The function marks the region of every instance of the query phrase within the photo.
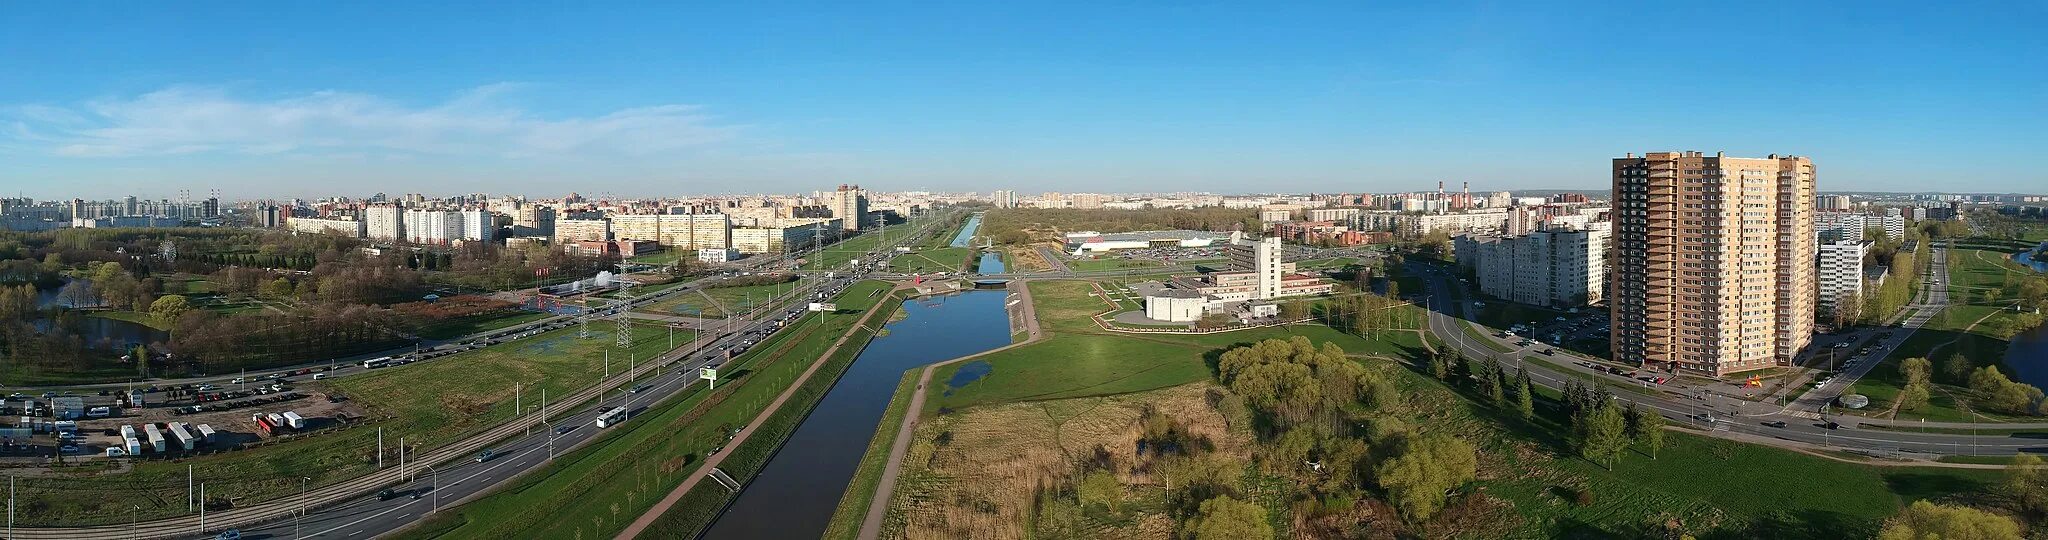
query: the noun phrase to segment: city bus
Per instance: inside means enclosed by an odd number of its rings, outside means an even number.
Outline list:
[[[387,356],[377,358],[364,360],[362,363],[362,367],[366,369],[372,369],[386,367],[394,358]]]

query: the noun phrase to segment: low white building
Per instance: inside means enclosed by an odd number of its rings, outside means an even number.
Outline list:
[[[1144,296],[1146,317],[1154,320],[1172,322],[1196,322],[1202,318],[1209,301],[1198,291],[1183,289],[1166,289],[1149,296]]]
[[[702,248],[697,251],[697,257],[700,262],[713,263],[724,263],[739,259],[741,256],[739,250],[734,248]]]
[[[1078,256],[1090,252],[1099,253],[1122,249],[1139,249],[1157,247],[1207,247],[1229,237],[1229,233],[1185,230],[1169,230],[1165,231],[1145,231],[1122,233],[1104,233],[1085,231],[1065,234],[1066,246]]]

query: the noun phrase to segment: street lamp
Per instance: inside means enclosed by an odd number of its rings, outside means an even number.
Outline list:
[[[305,497],[307,490],[307,482],[311,479],[308,477],[302,477],[302,485],[301,494],[299,502],[299,510],[294,520],[294,534],[295,538],[301,537],[301,522],[306,512],[306,502]]]

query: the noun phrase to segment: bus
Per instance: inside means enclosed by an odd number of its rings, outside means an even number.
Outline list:
[[[596,417],[595,426],[600,429],[619,424],[626,420],[626,409],[622,407],[616,407],[604,411]]]
[[[362,361],[362,367],[366,369],[372,369],[386,367],[394,358],[387,356]]]

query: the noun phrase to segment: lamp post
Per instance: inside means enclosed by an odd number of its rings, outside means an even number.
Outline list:
[[[307,490],[307,482],[311,479],[308,477],[302,477],[302,486],[299,504],[299,510],[294,520],[294,537],[299,539],[302,535],[301,530],[301,522],[306,512],[306,502],[305,497]]]

